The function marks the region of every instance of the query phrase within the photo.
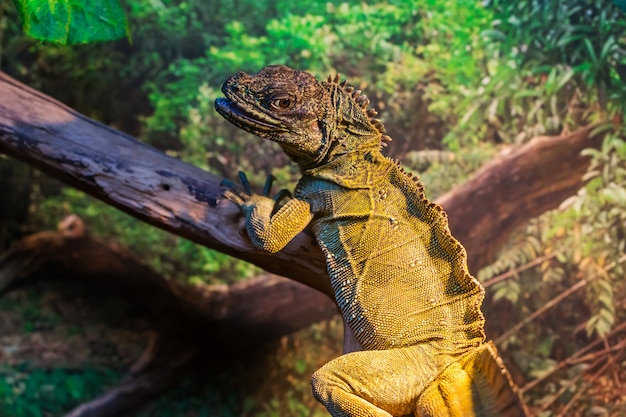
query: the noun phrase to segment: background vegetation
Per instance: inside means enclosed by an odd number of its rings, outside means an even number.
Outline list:
[[[501,342],[516,377],[527,382],[543,375],[588,342],[602,337],[608,347],[613,329],[625,320],[624,258],[626,229],[626,146],[623,122],[626,93],[626,20],[623,12],[609,0],[496,1],[391,0],[369,4],[359,1],[240,1],[126,0],[125,5],[132,40],[61,47],[24,37],[12,1],[0,0],[0,69],[93,118],[130,133],[167,152],[223,176],[235,179],[236,170],[245,169],[259,184],[271,171],[284,186],[294,182],[297,173],[278,149],[233,128],[212,110],[222,82],[234,71],[254,72],[266,65],[280,63],[307,70],[319,76],[339,72],[365,91],[380,111],[393,141],[387,152],[419,171],[432,198],[454,186],[506,145],[523,143],[537,135],[555,135],[593,122],[610,132],[601,149],[587,152],[592,161],[586,187],[556,210],[539,217],[517,232],[493,264],[477,274],[484,281],[510,270],[509,278],[488,288],[488,310],[498,312],[490,327],[498,336],[583,280],[585,287],[519,332],[508,333]],[[128,247],[169,278],[181,281],[230,283],[258,272],[251,266],[148,227],[17,162],[0,158],[0,249],[30,232],[52,227],[66,213],[80,214],[94,234]],[[141,416],[232,416],[325,415],[309,394],[308,377],[315,368],[339,352],[339,324],[335,321],[319,325],[286,339],[266,353],[269,359],[202,371],[214,375],[209,382],[197,374]],[[102,391],[119,377],[113,353],[105,351],[103,362],[60,365],[10,361],[0,365],[0,416],[55,416]],[[626,409],[618,383],[626,377],[619,367],[625,355],[615,354],[616,368],[592,381],[584,366],[570,367],[568,371],[525,393],[528,401],[545,415],[617,415]],[[0,340],[6,352],[17,333],[31,338],[56,329],[61,341],[84,332],[92,323],[59,312],[59,299],[49,287],[11,294],[0,302],[4,319]],[[80,306],[100,304],[95,321],[128,328],[128,320],[110,322],[114,308],[88,297]],[[124,357],[132,361],[132,347]],[[255,369],[260,361],[268,367]]]

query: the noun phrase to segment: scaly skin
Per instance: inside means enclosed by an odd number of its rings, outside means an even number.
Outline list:
[[[485,344],[484,321],[480,308],[484,294],[483,288],[468,272],[464,247],[450,235],[445,211],[425,198],[422,185],[380,152],[382,141],[389,140],[374,110],[367,110],[369,100],[337,77],[320,83],[310,74],[280,66],[270,66],[251,76],[239,72],[227,80],[222,89],[226,98],[216,100],[216,110],[238,127],[279,144],[290,158],[297,162],[303,174],[291,199],[274,212],[276,201],[266,196],[226,193],[243,210],[250,239],[257,247],[270,252],[278,252],[294,237],[310,224],[324,253],[336,301],[346,323],[364,350],[343,355],[320,368],[312,377],[314,395],[334,417],[395,416],[525,416],[525,409],[491,342]]]

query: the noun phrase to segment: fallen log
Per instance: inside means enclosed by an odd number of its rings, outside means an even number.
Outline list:
[[[311,233],[306,230],[277,255],[269,255],[254,248],[246,237],[238,210],[233,204],[220,198],[220,178],[164,154],[129,136],[96,122],[52,99],[0,73],[0,151],[19,159],[142,220],[200,244],[253,263],[267,270],[292,279],[332,296],[323,257]],[[117,415],[158,394],[192,364],[204,345],[204,339],[192,340],[180,333],[176,323],[188,322],[190,326],[210,326],[212,339],[245,343],[238,335],[245,334],[248,341],[278,336],[334,314],[334,306],[323,295],[293,282],[271,277],[250,281],[226,288],[178,288],[119,253],[107,264],[98,264],[98,260],[109,248],[83,235],[67,236],[52,233],[37,235],[27,239],[0,258],[0,293],[41,278],[42,264],[47,274],[82,280],[88,279],[142,306],[148,315],[158,316],[157,336],[134,369],[133,376],[105,395],[79,407],[71,413],[72,417]],[[557,206],[582,186],[582,177],[589,162],[579,154],[582,149],[600,146],[602,135],[592,135],[593,127],[587,126],[567,135],[537,138],[522,146],[510,149],[483,167],[468,182],[436,200],[447,210],[452,231],[468,250],[470,269],[475,271],[492,261],[498,249],[512,231],[534,217]],[[82,263],[70,257],[72,252],[91,262]],[[276,303],[268,310],[268,297]],[[97,272],[106,265],[107,274]],[[90,258],[89,249],[99,256]]]
[[[253,348],[322,320],[330,318],[337,313],[334,303],[323,294],[294,281],[268,274],[231,285],[205,285],[183,286],[169,281],[136,259],[133,254],[115,244],[107,244],[91,237],[78,217],[72,216],[60,223],[59,231],[42,232],[26,237],[0,256],[0,294],[40,281],[67,281],[85,284],[124,299],[140,309],[151,325],[154,336],[142,355],[132,367],[128,377],[100,397],[79,406],[68,415],[73,417],[92,416],[115,416],[139,406],[167,389],[206,355],[216,355]]]
[[[254,248],[245,236],[238,211],[234,205],[220,198],[220,178],[169,156],[125,134],[103,125],[0,72],[0,151],[24,161],[142,220],[200,244],[253,263],[268,271],[290,278],[332,295],[323,257],[310,232],[305,231],[277,255],[269,255]],[[579,155],[582,149],[600,146],[602,135],[591,135],[592,127],[586,127],[567,135],[537,138],[500,156],[482,168],[472,179],[437,200],[448,211],[452,232],[468,250],[470,269],[475,271],[492,261],[499,246],[511,231],[538,214],[557,207],[562,201],[582,186],[582,177],[588,166],[587,160]]]

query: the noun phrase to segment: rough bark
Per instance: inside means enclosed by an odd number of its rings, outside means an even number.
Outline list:
[[[234,205],[220,198],[220,178],[168,156],[124,134],[90,119],[54,100],[0,73],[0,151],[47,172],[67,183],[127,212],[142,220],[203,245],[237,257],[331,295],[331,290],[322,255],[310,232],[305,231],[276,256],[257,251],[246,238],[238,211]],[[199,334],[234,342],[243,342],[242,333],[250,341],[283,334],[334,313],[334,307],[317,292],[288,281],[269,278],[228,288],[190,291],[175,287],[141,265],[134,265],[122,252],[105,264],[101,263],[103,253],[112,248],[80,235],[43,234],[32,238],[0,259],[0,292],[37,278],[44,265],[46,272],[79,280],[89,279],[143,306],[147,314],[158,317],[158,335],[134,368],[130,378],[103,396],[74,410],[71,417],[117,415],[157,394],[194,361],[203,346],[203,338],[193,339]],[[471,180],[437,200],[448,211],[452,232],[468,249],[470,268],[474,271],[490,262],[501,244],[514,229],[540,213],[555,208],[582,185],[582,176],[589,163],[579,155],[583,148],[599,146],[601,138],[588,127],[566,135],[537,138],[525,145],[501,155],[478,171]],[[189,324],[184,335],[177,333],[181,321]],[[188,331],[210,324],[211,331]],[[48,248],[45,256],[38,248]],[[98,272],[104,266],[107,273]]]
[[[220,198],[220,178],[171,157],[127,135],[94,121],[49,97],[26,86],[0,72],[0,151],[24,161],[142,220],[203,245],[253,263],[269,271],[298,281],[330,295],[331,291],[322,255],[310,232],[305,231],[276,256],[257,251],[245,237],[237,208]],[[475,271],[492,260],[497,248],[512,230],[538,214],[556,207],[583,184],[581,177],[587,167],[587,161],[578,155],[583,148],[599,146],[600,135],[591,136],[591,126],[568,135],[538,138],[487,164],[470,181],[437,200],[448,212],[453,233],[465,246],[470,256],[470,268]]]

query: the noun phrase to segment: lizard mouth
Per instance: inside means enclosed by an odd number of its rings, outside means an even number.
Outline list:
[[[226,90],[224,92],[227,98],[218,98],[215,102],[215,109],[225,118],[234,125],[251,133],[257,134],[267,132],[274,132],[286,130],[280,121],[263,112],[254,105],[252,105]]]

